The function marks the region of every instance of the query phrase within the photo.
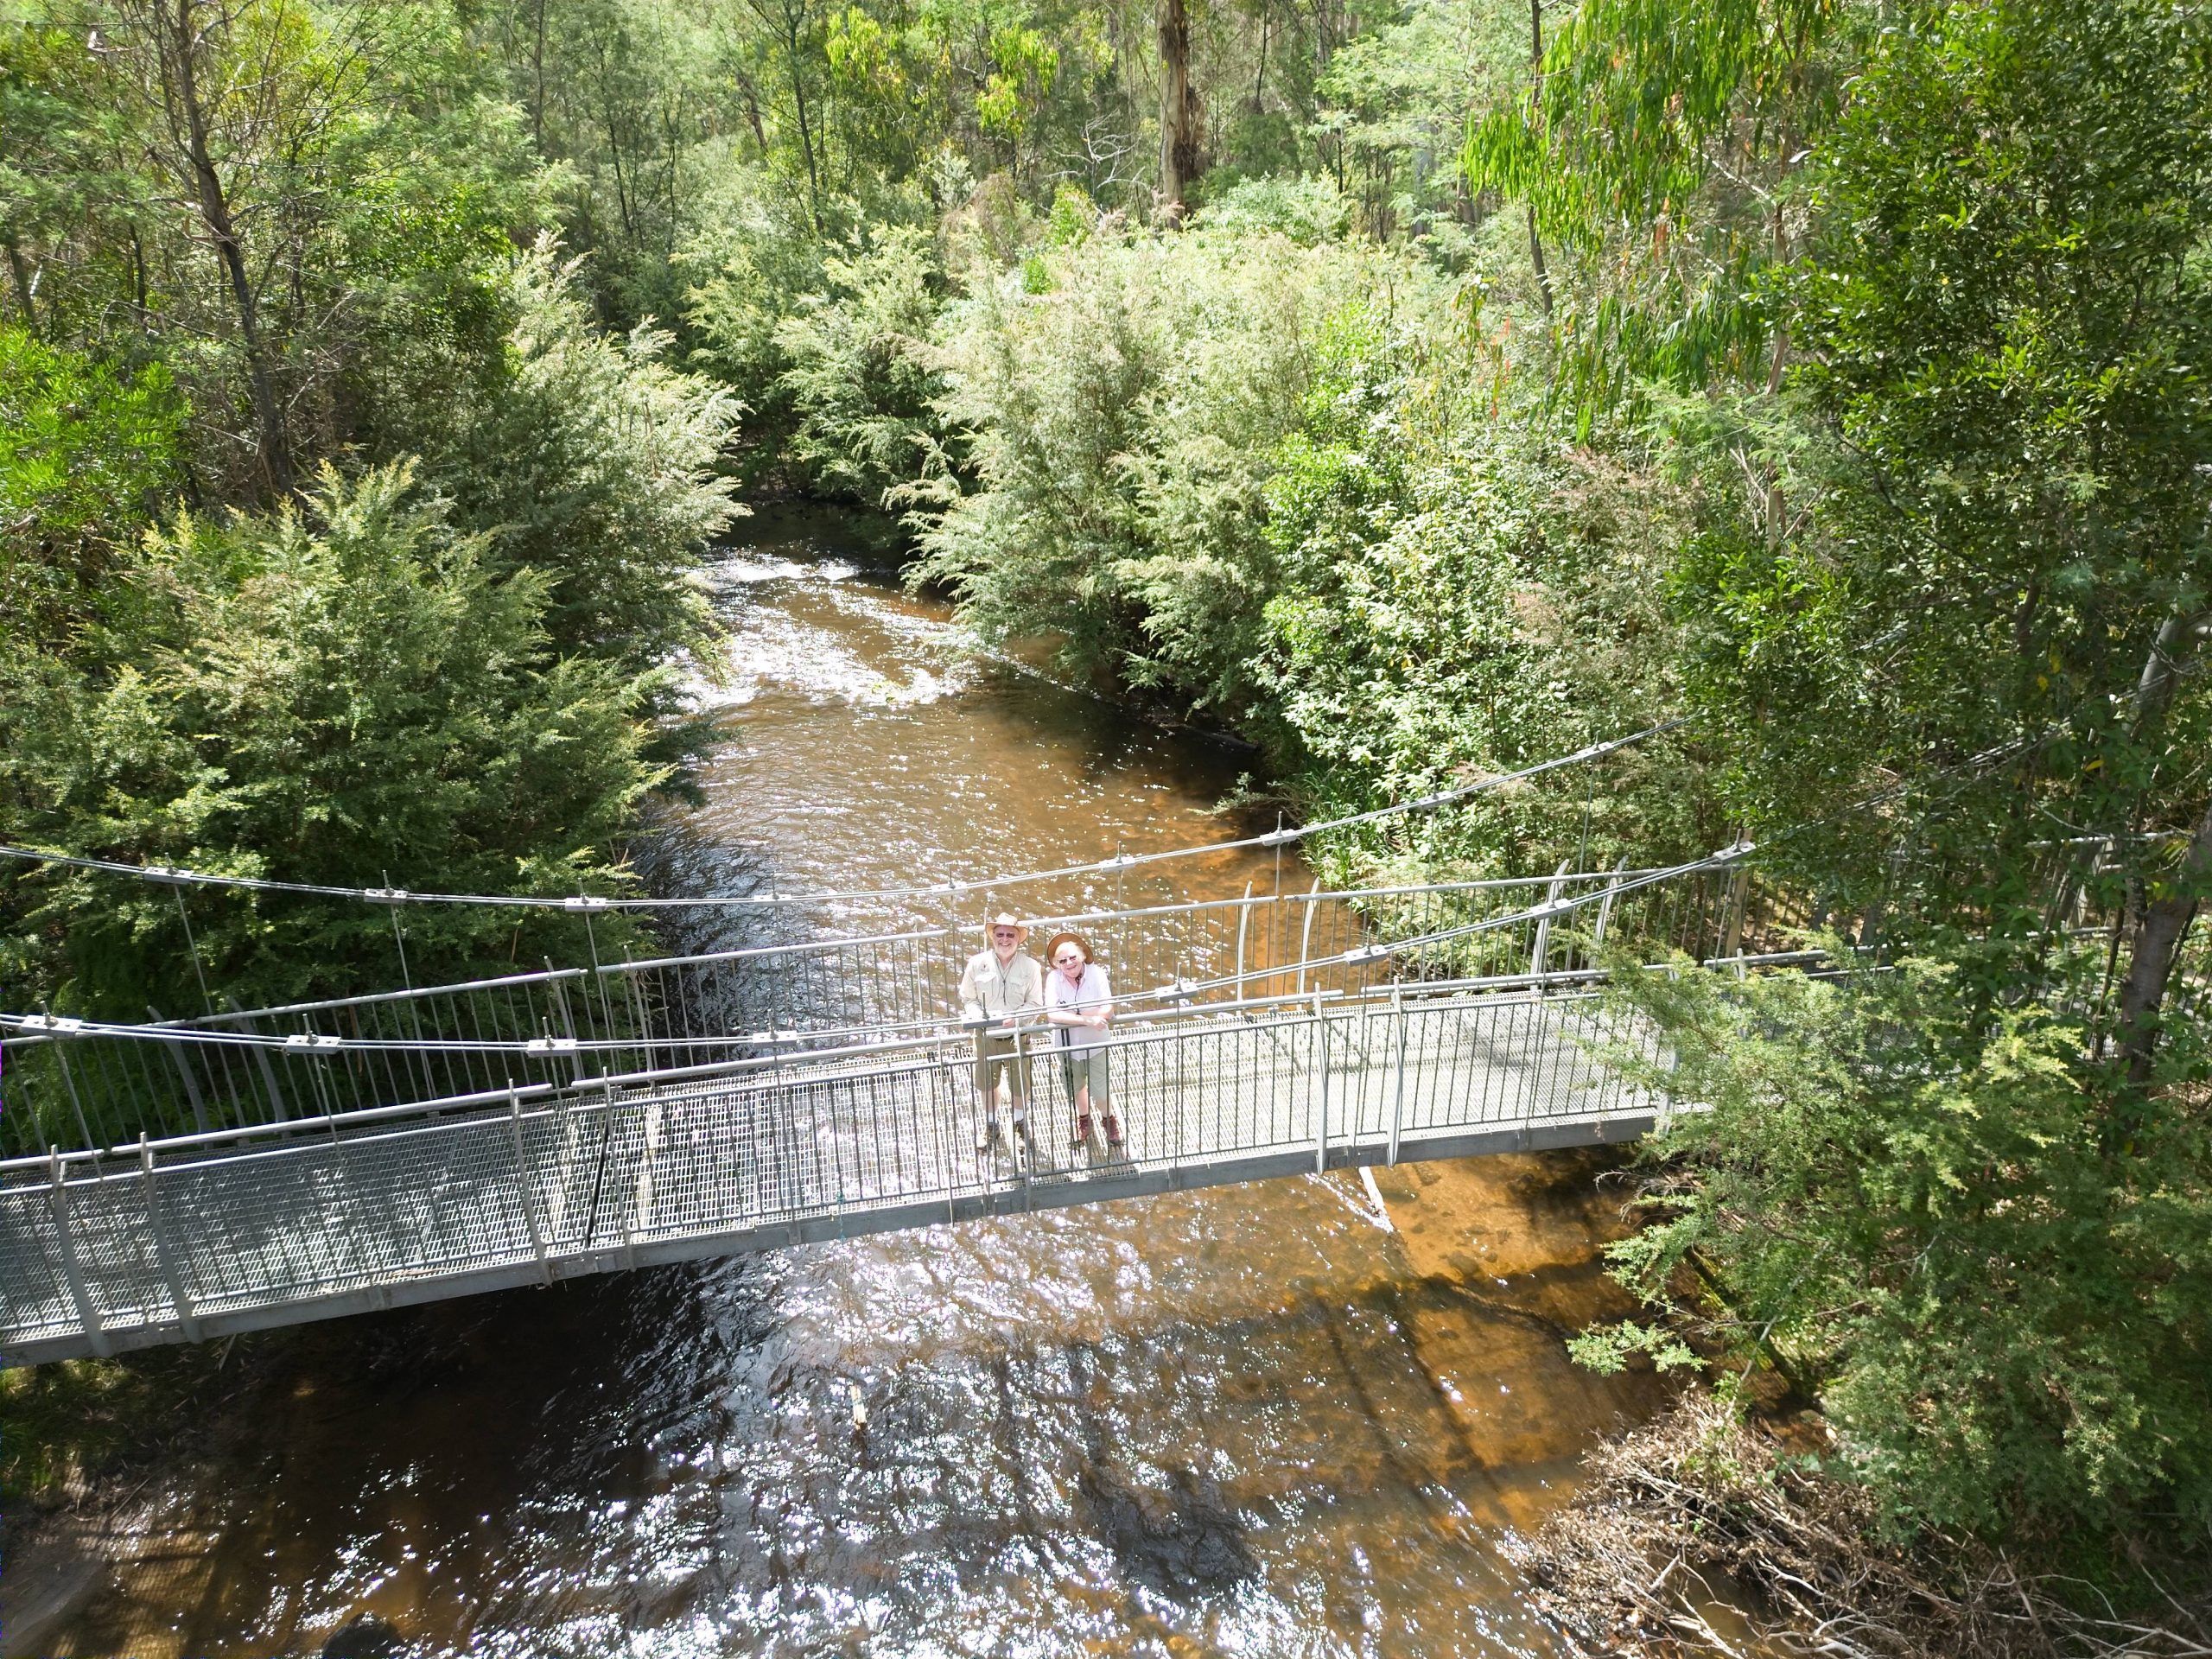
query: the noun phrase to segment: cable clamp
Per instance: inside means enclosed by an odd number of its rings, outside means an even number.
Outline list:
[[[565,898],[563,901],[563,909],[571,912],[599,912],[612,908],[612,901],[605,897],[592,895],[576,895]]]
[[[338,1036],[323,1033],[298,1033],[287,1035],[283,1046],[289,1049],[336,1049],[343,1046],[343,1039]]]
[[[543,1037],[529,1039],[525,1046],[525,1052],[531,1054],[572,1052],[578,1049],[578,1039],[573,1037]]]
[[[398,887],[373,887],[364,890],[363,896],[368,901],[386,904],[400,904],[408,901],[410,896],[409,890]]]

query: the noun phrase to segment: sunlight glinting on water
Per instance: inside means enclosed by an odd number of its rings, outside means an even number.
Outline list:
[[[1385,1214],[1357,1178],[1298,1178],[569,1283],[301,1331],[275,1357],[266,1410],[219,1476],[168,1501],[57,1653],[204,1659],[305,1653],[365,1611],[399,1632],[403,1656],[901,1656],[1551,1654],[1503,1547],[1560,1501],[1583,1446],[1653,1408],[1649,1385],[1594,1378],[1566,1361],[1560,1333],[1611,1302],[1593,1250],[1606,1222],[1580,1164],[1501,1159],[1378,1175]],[[1102,701],[969,650],[942,607],[862,571],[821,525],[761,518],[715,580],[730,633],[727,746],[707,768],[706,802],[673,833],[662,879],[702,890],[845,888],[1056,862],[1236,833],[1212,809],[1250,756],[1147,726]],[[1246,852],[1175,866],[1114,895],[1230,894],[1277,879],[1274,861]]]

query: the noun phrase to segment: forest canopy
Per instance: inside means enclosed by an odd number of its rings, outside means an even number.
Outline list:
[[[2212,1521],[2205,900],[2212,892],[2211,21],[2152,0],[1409,0],[1359,11],[1329,0],[16,0],[0,41],[0,842],[285,879],[549,893],[624,889],[644,811],[701,741],[681,688],[716,652],[699,564],[749,498],[803,494],[898,516],[912,580],[948,594],[980,635],[1042,637],[1065,671],[1151,713],[1245,734],[1289,807],[1379,806],[1651,726],[1664,733],[1582,773],[1330,843],[1330,873],[1487,875],[1671,862],[1748,842],[1831,974],[1624,976],[1618,1013],[1656,1027],[1700,1104],[1643,1149],[1639,1231],[1617,1264],[1653,1312],[1585,1338],[1592,1361],[1774,1370],[1828,1414],[1836,1458],[1901,1537],[1949,1529],[2113,1564],[2144,1537]],[[388,971],[381,920],[226,893],[187,944],[178,905],[29,863],[0,871],[0,976],[8,1004],[124,1014],[197,1006],[194,963],[242,1001],[363,989]],[[455,975],[523,948],[458,919],[424,932],[417,970]]]

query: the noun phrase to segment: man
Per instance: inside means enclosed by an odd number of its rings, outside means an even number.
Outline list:
[[[1000,1138],[997,1120],[998,1088],[1001,1073],[1008,1077],[1014,1128],[1026,1145],[1028,1141],[1027,1109],[1030,1090],[1029,1060],[1014,1033],[1019,1027],[1033,1025],[1043,1007],[1043,970],[1035,959],[1020,950],[1028,930],[1013,914],[1002,912],[992,918],[986,928],[988,947],[969,959],[960,982],[960,995],[965,1022],[975,1031],[974,1083],[982,1116],[976,1151],[988,1153]]]

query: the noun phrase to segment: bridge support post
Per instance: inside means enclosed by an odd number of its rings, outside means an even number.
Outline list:
[[[50,1206],[54,1221],[64,1270],[79,1318],[95,1355],[104,1358],[111,1356],[111,1344],[105,1331],[97,1306],[90,1296],[84,1280],[71,1225],[64,1165],[57,1147],[49,1146],[49,1164],[51,1181]]]
[[[1550,906],[1557,902],[1570,868],[1569,861],[1562,860],[1546,890],[1546,912],[1538,921],[1533,944],[1529,970],[1530,977],[1535,981],[1537,992],[1541,995],[1543,988],[1542,979],[1548,969],[1551,923]]]
[[[1398,1161],[1403,1102],[1408,1040],[1407,1017],[1403,1005],[1403,988],[1394,988],[1392,1002],[1393,1019],[1396,1028],[1396,1046],[1393,1103],[1387,1154],[1387,1166],[1394,1168]]]
[[[546,1244],[538,1217],[524,1145],[518,1091],[512,1083],[508,1087],[511,1136],[520,1203],[530,1235],[543,1283],[550,1284],[551,1275]]]
[[[262,1035],[258,1023],[241,1013],[240,1024],[242,1029],[257,1039],[252,1046],[252,1052],[269,1096],[273,1122],[289,1121],[290,1115],[272,1065],[268,1046],[258,1040]],[[239,1011],[235,1000],[226,997],[234,1013]],[[234,1087],[233,1096],[237,1097],[238,1092]]]
[[[173,1040],[162,1045],[168,1049],[181,1082],[193,1114],[196,1132],[206,1134],[209,1127],[203,1098],[184,1042]],[[158,1024],[162,1017],[150,1003],[148,1008],[149,1015]]]
[[[1592,945],[1592,966],[1597,966],[1597,957],[1602,952],[1612,912],[1621,887],[1627,860],[1624,854],[1616,865],[1599,906]]]
[[[1231,1001],[1240,1002],[1247,999],[1246,982],[1247,938],[1251,911],[1250,902],[1254,883],[1248,880],[1244,892],[1243,903],[1239,905],[1235,963],[1235,982],[1231,994]]]
[[[162,1219],[153,1155],[148,1135],[142,1131],[139,1140],[140,1163],[148,1222],[158,1262],[166,1278],[183,1332],[188,1341],[197,1342],[201,1338],[194,1305],[181,1269],[169,1245]]]
[[[88,1148],[103,1143],[91,1131],[72,1070],[68,1063],[65,1044],[57,1043],[53,1050],[57,1066],[60,1072],[76,1118],[84,1144]]]
[[[1313,994],[1318,1047],[1317,1073],[1319,1080],[1318,1125],[1315,1171],[1317,1174],[1325,1173],[1329,1127],[1330,1080],[1328,1050],[1328,1025],[1321,992],[1317,987]]]
[[[1302,926],[1300,949],[1294,995],[1302,995],[1306,991],[1311,937],[1318,908],[1318,895],[1321,887],[1321,880],[1316,877],[1306,898],[1306,914]]]
[[[1724,960],[1738,956],[1747,913],[1750,892],[1751,871],[1748,864],[1743,864],[1734,874],[1726,895],[1719,954]],[[1738,965],[1738,978],[1743,975],[1740,962]]]

